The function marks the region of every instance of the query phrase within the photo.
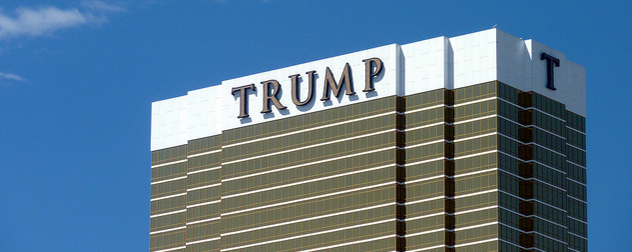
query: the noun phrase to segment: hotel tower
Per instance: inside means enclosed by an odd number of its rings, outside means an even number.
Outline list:
[[[495,28],[456,37],[440,37],[403,45],[394,44],[233,79],[205,88],[189,91],[186,95],[153,103],[151,127],[151,173],[150,252],[215,251],[221,252],[272,251],[587,251],[585,119],[585,71],[583,67],[566,59],[565,54],[532,40],[522,40]]]

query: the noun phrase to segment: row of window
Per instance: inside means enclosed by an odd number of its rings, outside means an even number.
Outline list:
[[[396,136],[395,132],[390,132],[381,134],[329,144],[325,146],[320,146],[269,156],[262,157],[223,165],[223,179],[251,174],[259,172],[317,161],[370,151],[388,147],[393,147],[390,151],[394,152]]]
[[[406,111],[407,111],[433,106],[445,104],[444,102],[445,90],[443,89],[438,89],[430,91],[416,94],[412,95],[406,97]]]
[[[379,208],[366,210],[358,212],[346,214],[289,224],[272,227],[236,234],[229,235],[222,237],[222,244],[228,247],[235,247],[243,245],[278,239],[315,233],[357,225],[389,220],[394,223],[395,221],[395,207],[393,206]]]
[[[222,191],[224,196],[255,190],[282,185],[324,177],[373,168],[392,165],[395,166],[395,151],[381,151],[383,152],[370,153],[349,158],[339,159],[320,163],[297,166],[290,169],[266,173],[234,180],[226,180],[222,181]]]
[[[458,104],[466,102],[473,101],[485,98],[492,97],[496,96],[497,92],[497,82],[494,81],[466,87],[454,90],[455,104]]]
[[[240,142],[282,134],[348,120],[356,119],[378,114],[395,111],[395,96],[392,96],[383,98],[372,100],[315,112],[300,116],[290,117],[283,119],[271,121],[263,124],[257,124],[224,131],[222,137],[223,145],[228,145]]]
[[[393,130],[389,133],[394,135],[395,123],[395,114],[390,114],[380,117],[367,119],[319,129],[275,138],[226,148],[222,149],[222,162],[227,162],[282,151],[290,150],[301,147],[359,136],[366,134],[388,130]],[[370,137],[361,137],[365,139]]]
[[[304,237],[267,243],[241,249],[234,251],[251,251],[256,248],[256,251],[298,251],[313,248],[323,247],[362,240],[395,234],[395,221],[389,222],[352,228]],[[272,241],[267,238],[268,234],[259,232],[248,232],[241,240],[248,241],[247,244],[256,244],[249,241]],[[237,245],[225,243],[222,238],[222,248],[226,249]],[[382,249],[386,249],[382,245],[372,244]],[[369,250],[373,250],[374,247]],[[389,248],[393,249],[394,247]]]
[[[222,199],[222,203],[225,211],[233,211],[267,205],[299,199],[312,197],[374,185],[378,184],[387,183],[395,181],[395,166],[387,168],[363,172],[350,175],[332,178],[323,180],[270,190]]]
[[[250,211],[222,216],[222,230],[224,233],[261,226],[285,222],[352,210],[366,207],[395,202],[395,186],[388,186],[370,189],[334,196],[305,201],[298,202],[260,209],[256,211]],[[221,213],[228,213],[225,210]]]

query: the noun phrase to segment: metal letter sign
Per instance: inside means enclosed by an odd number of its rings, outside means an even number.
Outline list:
[[[345,94],[350,96],[355,95],[350,64],[346,63],[338,82],[334,79],[334,75],[328,66],[325,70],[325,77],[323,85],[323,90],[322,101],[326,101],[330,100],[330,91],[335,97],[339,97],[341,89],[345,87]],[[263,86],[262,102],[262,112],[263,114],[272,112],[270,102],[280,111],[288,108],[280,103],[280,99],[282,95],[282,86],[279,81],[272,79],[260,82]],[[301,76],[298,74],[288,76],[291,81],[291,88],[292,102],[297,106],[302,106],[308,104],[312,99],[314,95],[315,77],[317,71],[306,71],[308,77],[307,84],[307,93],[305,98],[301,102],[299,85]],[[363,60],[365,64],[365,85],[364,92],[368,92],[375,91],[374,85],[374,79],[382,73],[384,68],[383,63],[379,58],[376,57]],[[250,84],[238,87],[233,87],[231,91],[232,95],[238,94],[238,98],[240,103],[239,118],[245,118],[250,116],[248,110],[248,95],[252,93],[258,93],[254,84]]]
[[[547,66],[547,83],[546,87],[552,90],[556,90],[555,86],[554,85],[554,68],[560,66],[560,61],[559,59],[545,53],[541,53],[541,60],[546,60]]]

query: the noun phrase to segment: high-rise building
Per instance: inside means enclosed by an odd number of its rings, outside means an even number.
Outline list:
[[[150,251],[493,251],[587,251],[585,132],[585,69],[566,59],[564,54],[531,40],[522,40],[496,29],[451,38],[441,37],[404,45],[394,44],[225,81],[218,85],[189,92],[184,96],[153,103],[151,131],[151,208]]]

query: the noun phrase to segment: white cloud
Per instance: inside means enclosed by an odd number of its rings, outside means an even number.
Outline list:
[[[118,5],[114,5],[105,3],[101,1],[95,0],[91,0],[93,1],[83,1],[81,4],[84,8],[95,11],[110,12],[124,12],[127,10],[126,9]]]
[[[81,11],[76,8],[62,9],[52,6],[48,6],[33,8],[29,8],[23,7],[16,9],[14,14],[10,15],[0,9],[0,40],[13,38],[23,36],[29,36],[34,37],[52,34],[56,31],[63,29],[76,27],[89,24],[99,24],[107,21],[104,13],[109,12],[120,12],[126,10],[119,6],[106,4],[100,1],[87,1],[82,4],[86,11]]]
[[[8,73],[0,72],[0,79],[6,79],[16,81],[27,82],[27,80],[22,77],[12,73]]]

